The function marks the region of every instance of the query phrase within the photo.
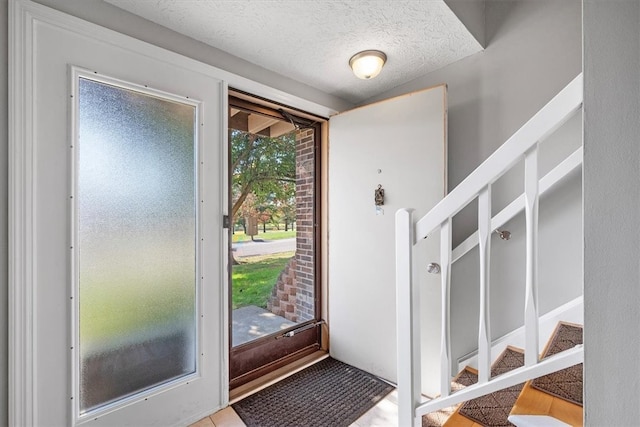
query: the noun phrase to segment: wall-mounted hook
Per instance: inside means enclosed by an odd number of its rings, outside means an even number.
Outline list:
[[[511,234],[510,232],[506,230],[502,230],[496,229],[495,231],[499,236],[501,239],[506,241],[510,240],[511,236]]]
[[[427,272],[433,274],[439,274],[441,270],[441,268],[439,264],[437,263],[429,263],[427,267]]]

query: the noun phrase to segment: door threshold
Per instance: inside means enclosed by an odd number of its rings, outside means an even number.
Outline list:
[[[329,353],[325,351],[319,350],[306,356],[247,383],[230,390],[229,395],[229,405],[236,403],[244,398],[261,390],[290,376],[316,363],[329,357]]]

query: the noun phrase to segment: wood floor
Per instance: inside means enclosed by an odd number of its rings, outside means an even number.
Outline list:
[[[511,412],[512,415],[548,415],[558,419],[575,427],[583,427],[583,407],[543,392],[532,387],[528,381],[522,391]]]

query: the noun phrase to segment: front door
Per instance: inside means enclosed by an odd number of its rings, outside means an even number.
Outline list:
[[[445,84],[431,88],[378,102],[336,115],[330,120],[329,177],[329,319],[331,327],[331,354],[336,358],[396,383],[395,220],[395,212],[401,208],[415,208],[414,218],[418,219],[436,205],[446,194],[447,136],[447,90]],[[431,388],[438,377],[440,339],[440,277],[426,272],[427,264],[439,261],[439,237],[437,233],[416,245],[414,262],[421,303],[421,330],[423,378],[421,382]]]
[[[23,60],[14,70],[23,79],[14,101],[24,108],[25,135],[14,131],[14,149],[23,152],[26,160],[13,168],[14,211],[23,214],[13,217],[12,224],[30,238],[12,244],[28,273],[19,291],[26,295],[24,318],[33,323],[24,327],[25,340],[23,370],[32,379],[22,378],[20,397],[28,410],[11,418],[23,425],[178,425],[192,422],[222,407],[225,397],[223,275],[226,236],[222,232],[224,165],[223,161],[225,86],[196,63],[98,27],[28,3],[16,3],[16,10],[27,15],[29,7],[37,7],[44,17],[19,21],[28,36],[14,43]]]
[[[234,388],[285,364],[319,349],[320,343],[319,238],[319,196],[319,166],[320,118],[300,114],[238,92],[230,91],[229,105],[230,239],[231,245],[230,270],[230,387]]]

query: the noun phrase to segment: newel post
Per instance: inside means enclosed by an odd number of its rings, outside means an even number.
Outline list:
[[[397,335],[397,370],[398,392],[398,416],[399,426],[417,426],[420,420],[415,418],[415,409],[420,403],[420,380],[421,376],[420,363],[419,295],[412,279],[413,274],[412,257],[414,241],[414,227],[411,209],[399,209],[396,214],[396,303]]]

